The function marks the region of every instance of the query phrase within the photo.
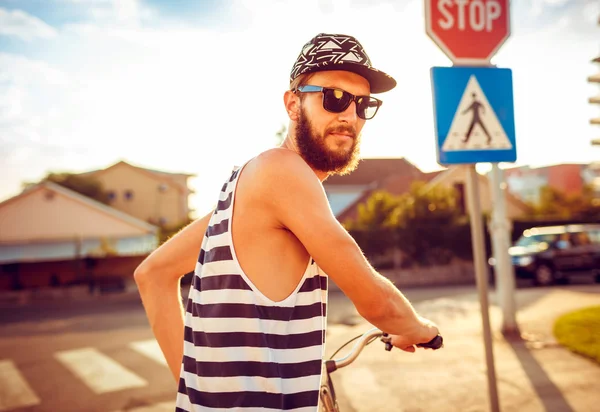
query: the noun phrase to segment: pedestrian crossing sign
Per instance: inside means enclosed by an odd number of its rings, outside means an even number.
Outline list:
[[[437,160],[441,165],[462,164],[470,164],[482,162],[516,162],[516,144],[512,80],[512,73],[511,69],[472,67],[432,67],[431,72],[437,154]]]

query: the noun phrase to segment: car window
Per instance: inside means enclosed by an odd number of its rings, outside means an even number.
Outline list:
[[[543,242],[550,244],[557,240],[557,235],[551,234],[545,234],[543,235],[539,235],[523,236],[516,242],[516,246],[526,247],[533,246],[537,245]]]
[[[600,246],[600,229],[591,229],[593,230],[589,230],[588,233],[589,239],[592,244],[599,244]]]
[[[584,231],[580,232],[577,232],[571,233],[571,244],[574,246],[582,246],[589,245],[591,242],[588,233]]]

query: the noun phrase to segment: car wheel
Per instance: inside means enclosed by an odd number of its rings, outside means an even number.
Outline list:
[[[537,267],[534,276],[534,281],[536,285],[541,286],[548,286],[553,284],[555,279],[554,276],[554,272],[552,268],[547,265],[542,264]]]

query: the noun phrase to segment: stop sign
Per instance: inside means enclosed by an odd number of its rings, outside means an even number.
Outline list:
[[[510,10],[509,0],[425,0],[426,32],[432,39],[455,64],[474,65],[489,65],[490,60],[500,47],[510,35]]]

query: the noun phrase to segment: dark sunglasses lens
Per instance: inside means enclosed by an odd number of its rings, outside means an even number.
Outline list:
[[[379,101],[373,98],[365,97],[359,97],[357,107],[357,114],[360,118],[365,119],[370,119],[374,117],[378,109],[379,105]]]
[[[324,93],[323,105],[326,110],[336,113],[342,112],[347,109],[349,105],[351,100],[351,96],[346,92],[342,90],[338,89],[327,89]]]

